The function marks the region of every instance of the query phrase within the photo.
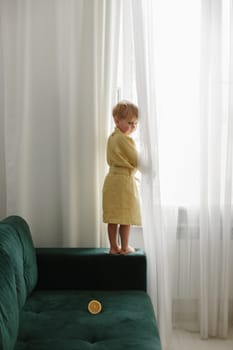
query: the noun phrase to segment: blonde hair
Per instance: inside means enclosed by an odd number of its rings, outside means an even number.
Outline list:
[[[134,104],[128,101],[124,100],[119,102],[118,102],[116,106],[113,108],[112,113],[114,119],[117,117],[121,119],[126,119],[128,115],[130,115],[135,116],[138,120],[138,107]]]

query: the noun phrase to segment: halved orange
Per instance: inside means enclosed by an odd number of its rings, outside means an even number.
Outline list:
[[[91,300],[88,304],[88,311],[92,314],[97,314],[101,312],[102,308],[102,307],[101,303],[97,300]]]

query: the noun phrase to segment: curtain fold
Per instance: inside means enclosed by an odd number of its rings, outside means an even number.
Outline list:
[[[111,118],[111,108],[116,98],[116,71],[118,46],[117,33],[120,2],[98,0],[94,2],[89,0],[75,0],[10,1],[2,0],[0,4],[1,36],[0,43],[2,60],[0,89],[1,93],[1,137],[2,148],[0,152],[1,164],[0,191],[3,195],[1,203],[1,217],[12,214],[22,215],[30,222],[36,245],[59,246],[98,246],[105,243],[105,233],[102,226],[101,191],[106,168],[104,155],[105,143],[108,135]]]
[[[155,68],[156,63],[155,58],[155,33],[153,25],[154,1],[147,1],[147,6],[143,7],[143,1],[132,1],[133,27],[133,36],[135,52],[136,85],[140,115],[140,166],[142,170],[141,188],[142,210],[142,222],[145,248],[148,262],[148,291],[151,297],[154,307],[159,327],[161,340],[163,349],[168,349],[171,338],[171,303],[170,290],[168,280],[167,247],[165,239],[161,205],[160,188],[158,157],[158,140],[156,99],[155,82]]]

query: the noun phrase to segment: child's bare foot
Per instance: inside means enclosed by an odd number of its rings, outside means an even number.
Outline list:
[[[125,254],[134,253],[135,251],[136,250],[132,247],[128,246],[127,249],[121,249],[120,254],[125,255]]]
[[[113,255],[111,254],[120,254],[121,252],[121,248],[119,247],[115,248],[110,248],[109,253],[109,254]]]

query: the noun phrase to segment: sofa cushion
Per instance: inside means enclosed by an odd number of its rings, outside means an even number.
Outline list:
[[[0,313],[0,350],[11,350],[13,347],[17,338],[18,328],[19,313],[17,296],[16,289],[15,273],[9,256],[5,252],[0,250]]]
[[[160,350],[159,336],[157,329],[152,306],[148,295],[142,291],[71,291],[36,291],[31,295],[21,313],[19,335],[15,350],[49,350],[53,349],[60,350],[87,350],[91,349],[100,350],[106,349],[117,350],[125,349],[142,350]],[[96,315],[89,314],[87,307],[88,302],[93,299],[98,299],[102,304],[102,312]]]
[[[28,295],[29,295],[34,288],[37,282],[37,269],[35,249],[32,240],[29,228],[25,220],[20,217],[16,216],[11,216],[0,222],[0,251],[4,251],[10,258],[14,269],[19,308],[21,308],[24,304]]]

